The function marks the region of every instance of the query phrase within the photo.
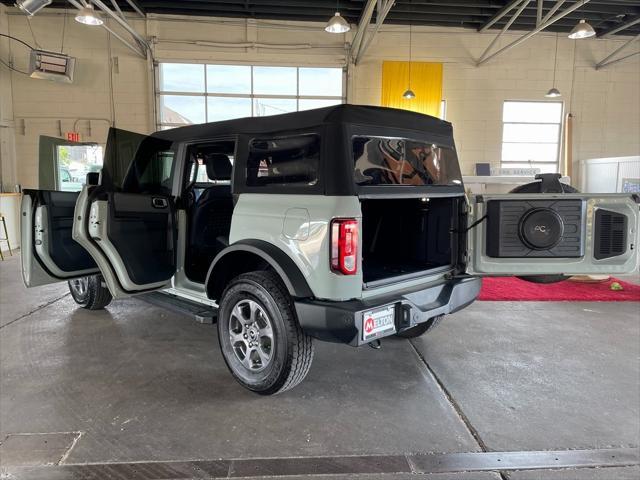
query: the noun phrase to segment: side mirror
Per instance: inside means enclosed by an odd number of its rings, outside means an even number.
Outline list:
[[[86,175],[86,185],[92,186],[96,186],[99,185],[100,172],[88,172]]]

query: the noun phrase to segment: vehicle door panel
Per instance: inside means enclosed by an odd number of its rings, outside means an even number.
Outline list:
[[[175,211],[172,198],[161,195],[150,195],[110,192],[106,200],[98,200],[92,203],[89,221],[89,235],[95,240],[114,268],[119,281],[124,289],[132,292],[167,286],[175,271],[176,246],[175,231]]]
[[[21,241],[23,246],[22,263],[23,277],[26,285],[30,287],[48,284],[98,273],[97,265],[87,251],[71,237],[75,204],[78,197],[78,192],[67,192],[40,190],[25,190],[21,208]]]

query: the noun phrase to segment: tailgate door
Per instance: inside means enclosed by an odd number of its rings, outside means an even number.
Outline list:
[[[611,274],[633,273],[638,267],[638,240],[639,214],[638,197],[627,194],[523,194],[481,194],[471,198],[467,237],[467,272],[476,275],[492,275]]]

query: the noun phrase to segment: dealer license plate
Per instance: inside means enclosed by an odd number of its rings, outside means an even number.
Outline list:
[[[371,340],[394,333],[396,332],[395,323],[395,307],[393,305],[364,312],[363,319],[362,340],[367,341]]]

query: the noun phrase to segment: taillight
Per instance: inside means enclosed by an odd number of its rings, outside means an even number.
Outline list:
[[[358,238],[358,221],[354,219],[334,219],[331,224],[331,269],[336,272],[346,275],[353,275],[357,272]]]

